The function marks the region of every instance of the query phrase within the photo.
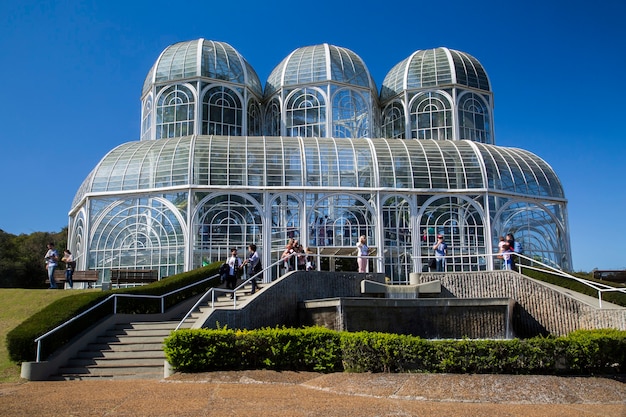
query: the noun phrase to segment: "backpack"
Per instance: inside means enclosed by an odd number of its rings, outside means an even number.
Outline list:
[[[220,282],[223,283],[226,281],[226,277],[228,277],[228,273],[230,270],[230,265],[226,264],[228,263],[223,263],[221,267],[220,265],[219,275],[220,273]]]
[[[254,266],[252,270],[252,274],[254,275],[261,271],[262,269],[262,267],[260,259],[259,259],[255,266]]]
[[[514,244],[513,252],[514,250],[514,252],[519,254],[523,254],[523,248],[522,243],[516,240]]]

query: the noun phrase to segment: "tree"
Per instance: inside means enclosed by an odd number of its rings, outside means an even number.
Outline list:
[[[45,288],[47,275],[43,258],[46,250],[46,244],[53,241],[60,252],[66,247],[68,231],[67,227],[56,233],[36,232],[29,234],[13,235],[0,230],[0,288]]]

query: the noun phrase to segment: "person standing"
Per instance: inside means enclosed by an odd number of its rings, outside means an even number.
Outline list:
[[[237,248],[231,248],[231,255],[227,262],[229,267],[228,274],[226,280],[226,288],[229,289],[234,290],[236,286],[237,279],[239,275],[242,264],[241,260],[237,256]],[[229,298],[234,299],[234,291]]]
[[[57,267],[58,263],[58,253],[54,247],[54,243],[51,242],[47,244],[47,251],[44,258],[45,260],[50,285],[49,289],[56,289],[57,287],[56,282],[54,278],[54,273]]]
[[[65,263],[66,267],[65,276],[70,289],[74,288],[73,287],[73,273],[75,269],[76,263],[69,249],[65,249],[63,258],[61,260]]]
[[[513,251],[512,251],[507,243],[506,242],[503,246],[502,256],[503,260],[503,264],[502,269],[507,270],[512,270],[512,266],[513,262],[512,257]]]
[[[447,245],[444,241],[443,235],[439,234],[437,237],[437,242],[434,244],[433,249],[435,252],[436,266],[437,272],[445,272],[446,268],[446,261],[447,249]]]
[[[358,273],[366,273],[368,268],[368,262],[369,248],[367,245],[366,235],[361,235],[357,244],[357,253]]]
[[[243,262],[242,266],[247,266],[248,270],[248,276],[251,277],[257,273],[261,270],[260,258],[257,252],[257,246],[254,244],[250,244],[248,247],[248,258]],[[251,280],[251,294],[255,293],[257,289],[257,276]]]

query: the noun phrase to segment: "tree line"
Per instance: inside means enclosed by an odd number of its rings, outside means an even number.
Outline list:
[[[0,229],[0,288],[45,288],[49,285],[43,283],[47,277],[47,271],[44,260],[44,256],[47,250],[46,246],[49,242],[53,242],[60,256],[67,245],[68,228],[64,227],[59,233],[38,232],[16,235],[7,233]]]

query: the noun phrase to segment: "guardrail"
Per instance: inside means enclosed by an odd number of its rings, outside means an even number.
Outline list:
[[[185,321],[193,312],[197,310],[199,306],[210,298],[210,307],[214,309],[216,298],[220,294],[218,293],[232,294],[233,307],[236,307],[237,301],[237,290],[241,289],[251,281],[259,276],[261,276],[267,271],[271,271],[272,268],[279,268],[279,272],[283,259],[275,262],[253,275],[246,279],[242,280],[241,284],[233,289],[217,288],[215,287],[211,288],[202,296],[198,300],[185,315],[178,324],[174,330],[178,330]],[[280,273],[278,273],[277,277],[280,277]],[[290,256],[296,255],[294,254]]]
[[[34,341],[37,345],[36,356],[36,362],[40,362],[41,347],[42,341],[46,338],[75,321],[87,315],[96,309],[110,301],[113,300],[113,315],[117,314],[117,302],[118,298],[142,298],[161,299],[161,305],[160,312],[161,314],[165,312],[165,298],[208,281],[216,277],[216,275],[212,275],[212,276],[161,295],[124,294],[112,294],[105,299],[81,313],[73,317],[69,320],[56,327],[35,339]]]
[[[599,308],[602,308],[602,294],[609,292],[617,292],[626,294],[626,288],[620,287],[615,287],[581,278],[569,274],[559,269],[553,267],[529,257],[521,254],[515,254],[518,258],[526,260],[523,262],[517,262],[516,266],[521,274],[523,268],[544,272],[548,272],[565,278],[571,279],[591,288],[596,291],[597,291]],[[542,267],[533,266],[536,264]]]

